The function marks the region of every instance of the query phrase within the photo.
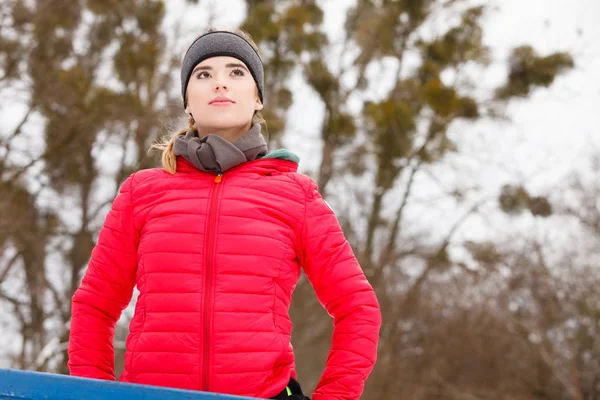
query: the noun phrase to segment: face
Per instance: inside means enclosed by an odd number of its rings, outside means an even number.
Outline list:
[[[239,127],[250,126],[254,112],[263,108],[259,98],[256,84],[250,72],[243,62],[233,57],[220,56],[207,59],[198,64],[193,71],[187,86],[187,102],[186,113],[193,115],[198,131],[208,133],[215,131]]]

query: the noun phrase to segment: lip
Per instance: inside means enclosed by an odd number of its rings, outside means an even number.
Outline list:
[[[209,104],[209,105],[220,106],[226,106],[232,104],[236,103],[235,102],[229,98],[224,96],[218,96],[210,101]]]

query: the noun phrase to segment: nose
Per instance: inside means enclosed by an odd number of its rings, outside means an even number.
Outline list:
[[[216,92],[222,89],[222,90],[226,90],[228,89],[227,85],[224,81],[223,78],[218,78],[215,83],[215,86],[214,91]]]
[[[227,85],[225,84],[221,84],[217,83],[215,86],[215,91],[219,91],[221,89],[227,90]]]

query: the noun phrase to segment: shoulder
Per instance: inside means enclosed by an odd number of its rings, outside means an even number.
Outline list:
[[[135,193],[141,189],[142,190],[158,180],[159,179],[165,179],[171,176],[173,176],[161,168],[151,168],[149,169],[145,169],[139,170],[133,173],[128,177],[123,186],[129,185],[131,191]]]
[[[331,206],[323,197],[319,191],[318,186],[315,180],[308,176],[299,172],[290,174],[297,183],[302,189],[305,197],[305,203],[307,206],[321,208],[322,206],[326,206],[322,210],[326,210],[328,214],[330,212],[336,214]]]
[[[284,174],[287,176],[305,192],[309,191],[314,185],[316,188],[316,182],[310,177],[302,173],[296,172],[291,172]]]
[[[291,179],[295,181],[298,186],[300,187],[303,192],[306,199],[309,200],[319,196],[318,187],[316,181],[309,176],[302,173],[294,172],[287,174]]]
[[[165,169],[159,168],[151,168],[149,169],[143,169],[137,171],[131,175],[132,183],[134,186],[148,180],[149,179],[153,179],[165,177],[171,175],[164,170]]]
[[[290,171],[282,172],[270,176],[270,179],[267,180],[269,188],[265,190],[277,192],[286,197],[293,197],[293,199],[299,202],[304,203],[312,198],[314,193],[317,189],[317,184],[312,178],[302,173]]]

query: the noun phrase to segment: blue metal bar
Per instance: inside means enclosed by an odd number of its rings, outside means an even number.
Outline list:
[[[23,400],[136,400],[140,399],[149,400],[250,400],[250,398],[244,397],[158,387],[152,386],[74,377],[64,375],[7,369],[0,369],[0,399]]]

